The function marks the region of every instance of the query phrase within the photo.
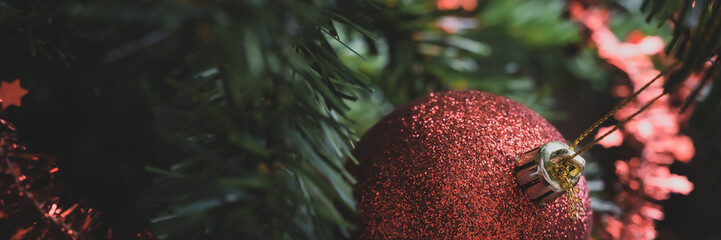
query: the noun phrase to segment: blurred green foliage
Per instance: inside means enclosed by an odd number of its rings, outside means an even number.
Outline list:
[[[388,104],[397,105],[434,91],[456,89],[475,89],[497,93],[517,100],[552,120],[559,120],[565,118],[563,113],[553,110],[553,100],[551,96],[554,86],[569,82],[588,82],[595,91],[605,91],[608,82],[602,62],[590,50],[583,50],[579,28],[571,21],[563,17],[565,1],[482,1],[478,10],[472,15],[451,18],[461,29],[451,33],[439,27],[440,22],[449,20],[448,16],[458,16],[456,12],[429,12],[420,10],[423,2],[397,2],[387,13],[404,20],[384,22],[377,41],[365,41],[359,34],[342,37],[354,51],[343,51],[344,46],[338,43],[334,45],[348,65],[368,75],[381,93],[370,95],[360,95],[373,100],[364,100],[353,106],[350,119],[362,119],[356,129],[359,134],[369,127],[368,120],[372,115],[377,119],[389,111]]]

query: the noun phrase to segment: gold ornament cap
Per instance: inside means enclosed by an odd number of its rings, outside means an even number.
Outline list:
[[[569,186],[573,188],[578,182],[585,166],[586,162],[581,156],[574,156],[575,152],[570,149],[568,145],[557,141],[552,141],[523,154],[516,160],[516,167],[514,171],[516,181],[523,192],[532,201],[536,203],[546,203],[554,200],[563,194]]]

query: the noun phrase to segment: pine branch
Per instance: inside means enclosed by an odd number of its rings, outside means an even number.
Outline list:
[[[647,22],[654,18],[661,20],[661,23],[667,22],[673,25],[673,37],[667,46],[666,53],[675,56],[681,63],[678,69],[669,76],[664,86],[665,91],[669,92],[675,89],[687,79],[691,73],[707,72],[699,84],[704,84],[711,78],[718,74],[716,65],[720,63],[714,60],[721,51],[721,1],[714,0],[698,1],[683,1],[679,0],[667,1],[655,1],[645,0],[640,9],[647,14]],[[694,100],[695,94],[686,99],[686,106]]]

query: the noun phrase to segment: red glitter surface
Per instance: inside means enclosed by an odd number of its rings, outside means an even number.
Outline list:
[[[541,116],[524,106],[507,98],[479,91],[453,91],[433,94],[413,101],[398,108],[383,118],[362,137],[354,152],[360,163],[350,169],[359,180],[353,194],[358,202],[359,220],[358,239],[553,239],[585,239],[589,237],[590,203],[585,178],[581,178],[577,186],[585,211],[576,219],[570,217],[565,194],[546,205],[535,205],[525,197],[513,178],[514,161],[521,154],[550,141],[565,141],[560,133]]]

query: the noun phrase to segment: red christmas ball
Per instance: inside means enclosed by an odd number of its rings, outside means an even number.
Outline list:
[[[433,94],[413,101],[398,108],[383,118],[364,135],[353,152],[360,164],[351,169],[358,181],[354,194],[358,204],[359,228],[357,235],[360,239],[588,239],[590,229],[590,202],[585,180],[582,176],[577,186],[577,195],[586,210],[577,217],[570,217],[566,194],[546,204],[534,203],[525,196],[514,178],[515,161],[522,154],[551,141],[565,141],[560,133],[543,118],[532,110],[510,99],[489,93],[474,91],[452,91]]]

